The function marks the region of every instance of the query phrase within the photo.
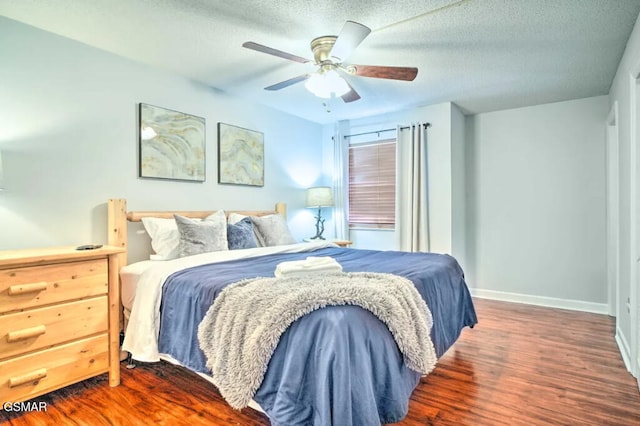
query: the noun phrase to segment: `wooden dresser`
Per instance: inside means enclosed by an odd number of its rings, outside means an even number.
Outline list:
[[[119,315],[118,254],[124,250],[114,247],[106,246],[98,249],[81,251],[71,247],[0,251],[0,402],[20,402],[108,371],[110,387],[120,384],[119,356]]]

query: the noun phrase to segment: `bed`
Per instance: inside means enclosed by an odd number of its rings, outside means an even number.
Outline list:
[[[426,305],[433,325],[430,329],[430,338],[435,356],[440,357],[452,346],[464,327],[472,327],[478,322],[460,265],[451,256],[431,253],[413,253],[342,248],[326,242],[282,244],[203,253],[162,261],[146,260],[125,266],[121,271],[123,304],[126,329],[124,347],[138,361],[153,362],[163,359],[182,365],[207,378],[212,373],[203,349],[206,345],[199,341],[198,330],[216,300],[220,301],[236,284],[260,277],[273,277],[275,269],[286,262],[299,262],[309,257],[335,260],[342,267],[342,274],[352,277],[364,274],[372,279],[388,275],[413,283],[412,289]],[[374,425],[399,422],[407,414],[409,398],[423,374],[408,367],[407,354],[392,328],[380,314],[356,304],[345,303],[324,306],[296,319],[283,331],[255,388],[249,406],[264,411],[273,425]],[[125,199],[109,200],[109,244],[127,248],[127,222],[139,221],[146,217],[171,219],[174,212],[127,212]],[[286,207],[279,203],[274,210],[243,212],[225,212],[228,218],[232,213],[255,218],[285,217]],[[209,218],[213,212],[176,212],[183,217]],[[321,287],[322,278],[314,277],[317,287]],[[232,398],[226,398],[237,409]]]

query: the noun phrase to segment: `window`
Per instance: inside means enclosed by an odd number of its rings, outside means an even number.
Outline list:
[[[396,155],[396,139],[388,139],[374,142],[349,145],[349,208],[348,219],[350,227],[389,228],[393,228],[395,223],[395,177]]]

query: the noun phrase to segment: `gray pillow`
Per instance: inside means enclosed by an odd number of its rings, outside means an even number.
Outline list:
[[[180,236],[180,241],[178,246],[181,257],[210,252],[228,250],[227,237],[226,216],[224,211],[220,210],[201,221],[198,221],[178,215],[174,215]]]
[[[254,216],[250,217],[254,225],[258,242],[262,246],[273,246],[295,244],[296,242],[292,236],[284,219],[281,215],[277,214],[259,217]]]
[[[229,251],[230,250],[252,248],[256,248],[257,244],[254,232],[253,223],[249,217],[246,217],[234,224],[227,224],[227,238]]]

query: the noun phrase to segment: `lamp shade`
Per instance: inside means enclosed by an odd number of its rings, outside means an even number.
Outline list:
[[[332,192],[330,187],[322,186],[324,187],[314,187],[307,189],[306,196],[306,207],[326,207],[333,206],[333,197]]]

